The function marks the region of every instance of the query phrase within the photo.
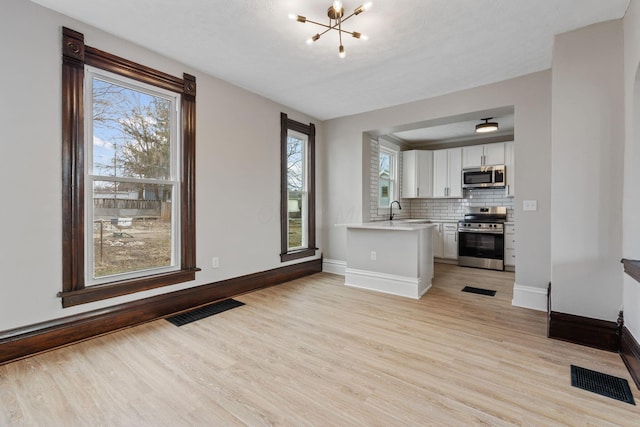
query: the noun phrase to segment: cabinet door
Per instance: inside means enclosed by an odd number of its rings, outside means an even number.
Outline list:
[[[505,142],[505,151],[506,185],[506,195],[509,197],[515,197],[515,163],[514,142]]]
[[[462,194],[462,148],[455,148],[451,149],[448,149],[448,197],[461,198]]]
[[[505,163],[505,148],[504,143],[495,143],[483,145],[484,149],[484,165],[500,165]]]
[[[443,257],[449,259],[458,259],[458,247],[457,224],[444,224],[443,251]]]
[[[433,152],[433,178],[434,176],[433,185],[433,197],[447,197],[448,179],[448,150],[437,150]]]
[[[417,197],[422,198],[433,197],[433,175],[432,171],[433,165],[433,152],[426,150],[417,150]]]
[[[403,152],[403,162],[402,185],[402,198],[432,197],[432,162],[433,156],[431,151],[423,150],[410,150]]]
[[[515,266],[515,225],[505,225],[504,244],[504,264],[507,266]]]
[[[433,256],[437,258],[443,258],[443,244],[442,223],[435,223],[433,231]]]
[[[417,183],[416,179],[417,169],[416,170],[417,163],[416,159],[417,155],[415,149],[410,151],[405,151],[402,153],[403,165],[401,196],[403,198],[415,198],[417,194]]]
[[[471,167],[477,167],[482,166],[482,161],[484,154],[484,150],[482,145],[463,147],[462,152],[463,159],[462,163],[464,168]]]

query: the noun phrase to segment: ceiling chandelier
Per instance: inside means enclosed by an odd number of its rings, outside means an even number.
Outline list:
[[[497,122],[490,122],[488,121],[494,118],[492,117],[488,118],[483,118],[484,123],[477,124],[475,128],[475,132],[478,133],[485,133],[490,132],[497,131],[499,127]]]
[[[371,7],[372,3],[368,2],[358,7],[349,15],[344,18],[344,9],[341,1],[334,1],[332,5],[328,9],[327,14],[329,18],[329,25],[307,19],[306,17],[300,15],[290,14],[288,18],[303,23],[308,22],[325,28],[325,30],[316,34],[307,40],[307,44],[311,44],[315,42],[323,35],[332,30],[338,31],[339,37],[339,57],[343,59],[346,55],[342,41],[342,34],[345,33],[350,35],[355,38],[366,40],[367,36],[355,31],[347,31],[342,29],[342,23],[346,21],[350,18],[363,12]]]

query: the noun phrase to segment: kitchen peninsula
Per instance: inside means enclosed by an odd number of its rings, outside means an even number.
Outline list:
[[[433,276],[433,247],[432,234],[434,225],[424,221],[399,220],[395,221],[382,221],[347,225],[347,261],[344,285],[378,291],[411,298],[418,299],[429,290]]]

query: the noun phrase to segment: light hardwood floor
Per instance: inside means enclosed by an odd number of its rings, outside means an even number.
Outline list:
[[[177,426],[277,425],[374,426],[475,425],[571,426],[640,425],[640,408],[570,386],[570,364],[578,365],[628,379],[637,401],[640,396],[618,355],[546,338],[546,314],[511,306],[513,274],[437,264],[434,287],[419,301],[346,287],[341,276],[323,273],[236,298],[247,305],[179,328],[161,320],[9,364],[0,367],[0,425],[54,426],[58,425]],[[495,298],[460,292],[464,285],[496,289]]]

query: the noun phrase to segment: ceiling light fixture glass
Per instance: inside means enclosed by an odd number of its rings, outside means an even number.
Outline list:
[[[478,133],[484,133],[498,131],[499,127],[497,122],[490,122],[488,121],[494,118],[492,117],[488,118],[483,118],[484,123],[477,124],[475,128],[475,132]]]
[[[329,25],[310,20],[303,16],[294,14],[289,14],[289,18],[298,22],[307,23],[307,22],[324,27],[325,30],[316,34],[307,40],[307,44],[312,44],[318,40],[323,35],[332,30],[338,31],[339,37],[339,58],[345,58],[346,54],[342,40],[342,33],[348,34],[357,39],[368,40],[367,36],[355,31],[347,31],[342,29],[342,23],[352,17],[370,9],[372,5],[372,2],[367,2],[357,8],[349,15],[344,18],[344,8],[341,1],[334,1],[332,5],[328,9],[327,13],[329,20]]]

